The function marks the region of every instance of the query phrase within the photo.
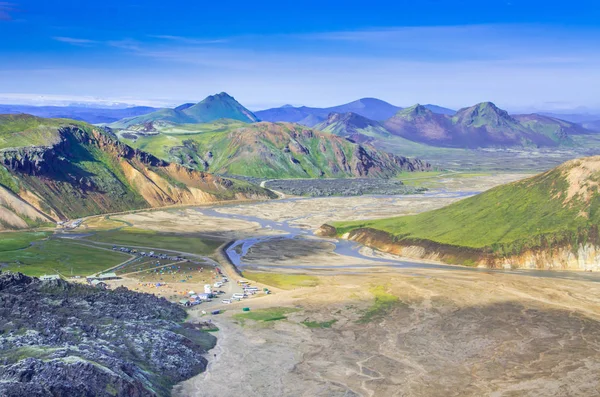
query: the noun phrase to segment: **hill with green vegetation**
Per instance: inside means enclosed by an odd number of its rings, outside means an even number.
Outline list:
[[[593,132],[581,125],[567,121],[552,117],[536,114],[526,114],[524,115],[513,115],[513,118],[517,120],[521,124],[532,130],[550,137],[561,137],[565,138],[573,135],[588,134]]]
[[[167,162],[122,143],[109,131],[81,122],[63,119],[45,119],[27,115],[0,115],[0,229],[20,229],[88,215],[178,204],[194,204],[222,200],[273,196],[269,192],[246,182],[222,178]]]
[[[594,250],[600,243],[598,228],[600,221],[600,156],[569,161],[558,167],[537,176],[498,187],[440,209],[416,215],[366,221],[338,222],[332,224],[337,235],[346,235],[350,238],[369,231],[385,233],[386,244],[405,246],[422,246],[430,250],[455,248],[471,250],[479,260],[487,255],[491,258],[517,256],[529,251],[553,252],[557,249],[566,248],[576,258],[583,256],[589,259],[590,252],[580,253],[579,249]],[[563,254],[556,254],[554,261],[559,262]]]
[[[123,140],[134,147],[147,151],[160,158],[200,170],[218,174],[240,175],[265,178],[304,178],[327,177],[333,178],[350,177],[392,177],[403,171],[428,170],[431,166],[418,160],[413,160],[383,152],[367,145],[361,145],[334,135],[313,130],[297,124],[264,122],[249,124],[232,121],[221,121],[208,124],[161,125],[155,128],[159,134],[134,134],[131,129],[118,132]]]
[[[330,113],[326,120],[314,126],[314,129],[334,134],[340,136],[349,138],[357,142],[367,142],[376,139],[384,139],[388,138],[392,135],[378,122],[359,115],[355,113]]]
[[[255,122],[259,120],[253,113],[244,107],[227,93],[223,92],[209,97],[196,104],[185,104],[173,109],[162,109],[146,114],[121,120],[109,125],[113,128],[125,128],[136,125],[157,121],[163,121],[177,124],[196,123],[206,123],[221,119],[230,119],[245,122]]]
[[[584,133],[584,129],[563,121],[537,115],[519,116],[512,116],[489,101],[470,107],[461,109],[453,115],[435,113],[425,107],[418,104],[400,111],[383,123],[384,128],[394,135],[413,141],[435,146],[469,148],[492,147],[544,147],[569,146],[573,144],[569,136],[570,133]]]

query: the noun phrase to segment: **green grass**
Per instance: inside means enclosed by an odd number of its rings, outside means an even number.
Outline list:
[[[314,287],[319,284],[319,280],[316,276],[289,274],[281,274],[245,271],[242,276],[248,280],[252,280],[267,285],[287,290],[304,287]]]
[[[302,324],[309,328],[331,328],[332,325],[338,321],[334,319],[328,321],[322,322],[310,321],[306,320],[302,322]]]
[[[385,286],[374,286],[369,290],[374,296],[374,303],[369,308],[364,311],[358,321],[360,323],[367,323],[381,319],[395,308],[403,304],[398,297],[387,292]]]
[[[46,347],[36,346],[25,346],[9,350],[4,350],[2,353],[2,358],[8,363],[15,363],[19,361],[30,357],[40,359],[45,359],[61,348]]]
[[[0,233],[0,253],[17,250],[23,249],[28,247],[34,242],[47,238],[52,233],[48,232],[13,232],[9,233]]]
[[[223,240],[211,239],[191,234],[167,233],[161,233],[154,231],[126,227],[124,228],[115,230],[99,231],[86,238],[87,240],[112,244],[123,246],[131,246],[150,247],[154,249],[160,249],[178,251],[201,255],[212,255],[223,242]]]
[[[4,166],[0,165],[0,184],[8,189],[13,193],[18,194],[20,190],[20,185],[18,179],[11,174]]]
[[[298,311],[300,309],[285,307],[275,307],[273,308],[261,309],[253,311],[239,313],[232,316],[243,324],[244,324],[246,320],[252,320],[258,322],[268,322],[281,320],[285,320],[288,314]]]
[[[0,252],[0,264],[4,264],[1,270],[8,270],[34,276],[59,273],[65,276],[71,276],[71,269],[74,275],[85,276],[102,271],[127,260],[130,256],[108,250],[98,249],[93,247],[81,245],[71,240],[52,238],[45,240],[38,240],[29,248]]]
[[[473,197],[465,199],[444,208],[416,215],[367,221],[333,222],[339,235],[358,228],[370,228],[384,231],[393,235],[397,241],[417,242],[428,241],[447,245],[489,250],[505,253],[520,253],[524,247],[535,247],[544,244],[551,244],[567,239],[572,242],[586,237],[591,229],[600,223],[600,199],[598,193],[591,185],[591,203],[576,198],[566,204],[565,199],[569,185],[559,168],[537,176],[498,187]],[[591,180],[586,183],[597,183]]]
[[[56,119],[45,119],[27,115],[3,115],[0,118],[0,149],[33,146],[47,146],[58,142],[59,139],[58,128],[68,120]]]

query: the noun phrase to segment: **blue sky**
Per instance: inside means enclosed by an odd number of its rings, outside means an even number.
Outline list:
[[[593,1],[482,0],[360,1],[310,1],[296,2],[268,1],[188,1],[170,2],[150,0],[54,1],[11,0],[0,5],[0,103],[120,102],[163,106],[199,100],[215,92],[226,91],[253,110],[290,103],[295,105],[330,106],[365,97],[377,97],[403,107],[419,102],[458,108],[489,99],[510,110],[565,109],[580,107],[600,110],[600,6]]]

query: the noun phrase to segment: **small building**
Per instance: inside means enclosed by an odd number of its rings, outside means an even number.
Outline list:
[[[40,280],[43,281],[59,280],[60,278],[61,277],[57,274],[53,274],[55,275],[44,275],[39,277]]]
[[[108,284],[103,281],[97,280],[97,279],[91,281],[91,285],[97,288],[102,289],[107,289],[108,285]]]
[[[187,299],[183,299],[179,301],[179,304],[183,305],[181,306],[185,306],[187,307],[191,305],[190,301]]]
[[[205,301],[210,299],[212,296],[212,294],[202,293],[204,294],[198,294],[198,298],[201,300]]]
[[[108,272],[108,273],[99,274],[99,275],[95,277],[95,279],[100,280],[112,280],[119,279],[119,278],[116,273],[112,272]]]

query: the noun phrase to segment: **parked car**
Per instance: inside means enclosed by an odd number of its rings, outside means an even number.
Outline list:
[[[222,303],[226,304],[230,304],[233,302],[229,299],[224,299],[223,301],[222,299]]]

